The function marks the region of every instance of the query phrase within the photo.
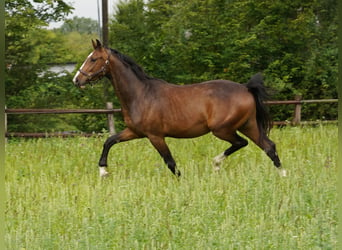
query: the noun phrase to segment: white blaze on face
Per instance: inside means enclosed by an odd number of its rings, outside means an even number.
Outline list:
[[[94,52],[91,52],[88,56],[87,58],[81,66],[80,69],[81,71],[84,66],[87,60],[91,57]],[[78,70],[73,79],[74,84],[76,84],[76,80],[80,73],[80,71]]]

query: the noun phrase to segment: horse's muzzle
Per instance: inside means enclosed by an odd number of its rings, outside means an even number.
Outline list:
[[[77,73],[73,79],[73,81],[74,85],[78,87],[83,89],[83,88],[87,87],[85,85],[87,81],[82,81],[79,77],[79,73]]]

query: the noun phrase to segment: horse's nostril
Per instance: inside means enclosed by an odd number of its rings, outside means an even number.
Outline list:
[[[73,82],[75,85],[78,85],[79,83],[78,77],[74,77]]]

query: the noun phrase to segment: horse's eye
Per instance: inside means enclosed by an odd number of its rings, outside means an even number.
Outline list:
[[[91,62],[96,62],[97,59],[95,58],[91,58],[91,60],[90,58]]]

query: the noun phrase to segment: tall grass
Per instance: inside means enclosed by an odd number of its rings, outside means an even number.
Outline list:
[[[119,144],[113,147],[109,159],[109,170],[111,174],[108,178],[101,180],[98,175],[97,163],[105,138],[42,139],[9,141],[6,147],[6,182],[7,199],[6,222],[6,245],[8,249],[178,249],[336,249],[337,233],[337,203],[336,199],[337,126],[319,126],[315,127],[289,127],[272,130],[271,138],[276,142],[283,165],[288,171],[288,177],[281,178],[266,155],[252,143],[226,159],[220,172],[213,171],[210,160],[230,145],[209,135],[195,139],[187,140],[167,139],[182,174],[181,181],[175,179],[147,140],[138,140]]]

